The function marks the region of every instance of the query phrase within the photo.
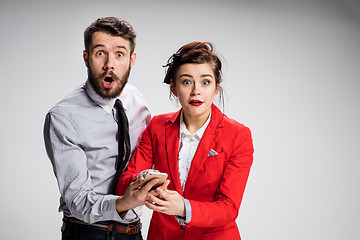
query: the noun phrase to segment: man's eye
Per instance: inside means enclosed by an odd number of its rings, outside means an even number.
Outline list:
[[[95,54],[98,56],[104,56],[106,54],[102,51],[99,51]]]
[[[118,54],[117,52],[117,57],[121,57],[125,55],[124,54],[119,52]]]

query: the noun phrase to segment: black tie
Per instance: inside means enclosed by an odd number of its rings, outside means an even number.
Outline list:
[[[126,165],[129,159],[130,154],[131,150],[130,147],[129,126],[128,120],[123,107],[122,103],[118,98],[115,102],[115,108],[117,109],[118,121],[118,151],[119,155],[118,156],[118,164],[117,173],[118,177],[123,172]]]

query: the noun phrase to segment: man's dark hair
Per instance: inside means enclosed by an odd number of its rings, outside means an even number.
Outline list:
[[[136,43],[136,34],[133,28],[128,21],[114,17],[107,17],[105,18],[99,18],[88,27],[84,32],[84,37],[85,51],[89,53],[90,48],[92,41],[92,35],[96,32],[103,32],[115,36],[119,36],[129,40],[130,44],[130,56],[134,51]]]

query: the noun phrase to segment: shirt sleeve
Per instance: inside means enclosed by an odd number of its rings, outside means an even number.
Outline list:
[[[185,218],[181,217],[177,215],[175,215],[176,220],[178,221],[181,226],[181,228],[185,228],[185,223],[187,223],[191,222],[191,216],[192,214],[191,205],[189,201],[190,200],[184,199],[185,209],[186,214]]]
[[[89,171],[87,168],[87,157],[80,144],[76,124],[72,119],[64,114],[56,112],[49,112],[46,117],[44,127],[44,138],[46,150],[52,164],[57,181],[61,196],[68,207],[72,215],[79,219],[89,223],[99,221],[114,220],[119,221],[120,217],[116,210],[116,200],[119,196],[111,195],[101,195],[94,192]]]
[[[185,207],[186,212],[185,223],[187,223],[191,222],[192,213],[190,201],[186,199],[184,199]]]

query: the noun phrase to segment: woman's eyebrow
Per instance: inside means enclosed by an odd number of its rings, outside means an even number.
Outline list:
[[[179,76],[179,78],[184,77],[194,78],[193,77],[193,75],[186,73],[182,74]],[[212,78],[214,77],[210,74],[203,74],[199,76],[203,78],[209,77]]]
[[[201,77],[205,77],[203,78],[208,77],[212,78],[214,77],[210,74],[202,74]]]
[[[179,78],[184,77],[188,77],[192,78],[194,77],[190,74],[184,73],[185,74],[181,74],[179,77]]]

